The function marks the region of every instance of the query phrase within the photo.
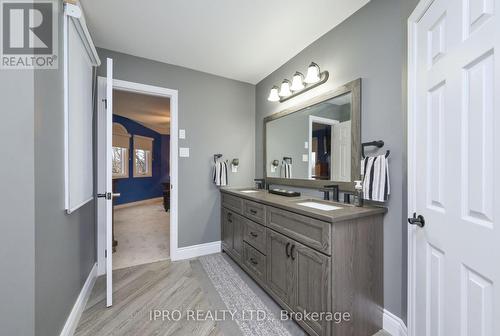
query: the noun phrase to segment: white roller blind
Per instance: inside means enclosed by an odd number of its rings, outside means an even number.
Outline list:
[[[75,210],[93,198],[93,160],[92,141],[93,113],[92,90],[92,62],[76,28],[73,20],[69,20],[68,25],[68,76],[67,80],[68,90],[68,114],[67,118],[68,156],[68,168],[69,198],[68,213]]]
[[[129,149],[130,143],[129,141],[131,136],[127,132],[125,128],[122,125],[115,123],[113,125],[113,147],[118,147],[125,148]]]
[[[153,143],[154,139],[152,138],[136,135],[134,135],[134,149],[139,149],[146,150],[152,152],[153,147]]]

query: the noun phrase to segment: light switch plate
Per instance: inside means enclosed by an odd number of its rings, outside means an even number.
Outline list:
[[[308,154],[303,154],[302,157],[302,161],[304,162],[308,162]]]
[[[238,166],[232,165],[231,166],[231,171],[234,173],[238,172]]]
[[[308,149],[308,143],[307,140],[304,144],[304,149]]]
[[[185,139],[186,137],[186,133],[185,129],[179,129],[179,139]]]
[[[182,147],[180,148],[179,149],[179,156],[182,157],[189,157],[190,155],[190,150],[191,149]]]

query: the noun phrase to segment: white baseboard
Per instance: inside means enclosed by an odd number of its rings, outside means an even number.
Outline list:
[[[157,198],[153,198],[139,201],[132,202],[116,205],[115,204],[114,209],[121,209],[135,206],[139,205],[143,205],[157,203],[162,203],[163,201],[163,197],[155,197]]]
[[[91,293],[97,277],[97,264],[94,264],[89,274],[87,279],[84,284],[82,289],[72,309],[60,334],[60,336],[73,336],[83,311],[84,311],[86,304]]]
[[[216,241],[214,242],[178,248],[176,251],[171,251],[171,260],[174,261],[180,260],[189,259],[205,255],[217,253],[221,252],[221,241]]]
[[[384,309],[383,314],[383,326],[384,330],[388,332],[393,336],[406,336],[408,335],[407,328],[405,324],[400,318],[388,311],[388,310]]]

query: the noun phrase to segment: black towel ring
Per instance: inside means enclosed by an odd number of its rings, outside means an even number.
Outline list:
[[[365,147],[371,146],[379,148],[382,148],[384,145],[384,141],[380,140],[376,141],[374,141],[362,143],[362,157],[363,159],[366,158],[365,151]],[[390,150],[387,150],[385,155],[386,159],[390,154]]]

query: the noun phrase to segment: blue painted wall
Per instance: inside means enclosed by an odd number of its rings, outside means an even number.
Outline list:
[[[130,142],[129,169],[129,178],[124,178],[116,179],[116,192],[121,193],[121,197],[117,198],[115,204],[122,204],[144,200],[163,196],[163,187],[161,183],[169,180],[169,149],[170,137],[167,135],[163,135],[132,120],[118,115],[113,115],[113,122],[119,123],[125,127],[128,133],[132,135]],[[152,177],[133,177],[133,135],[139,135],[149,137],[154,139],[153,144]]]

